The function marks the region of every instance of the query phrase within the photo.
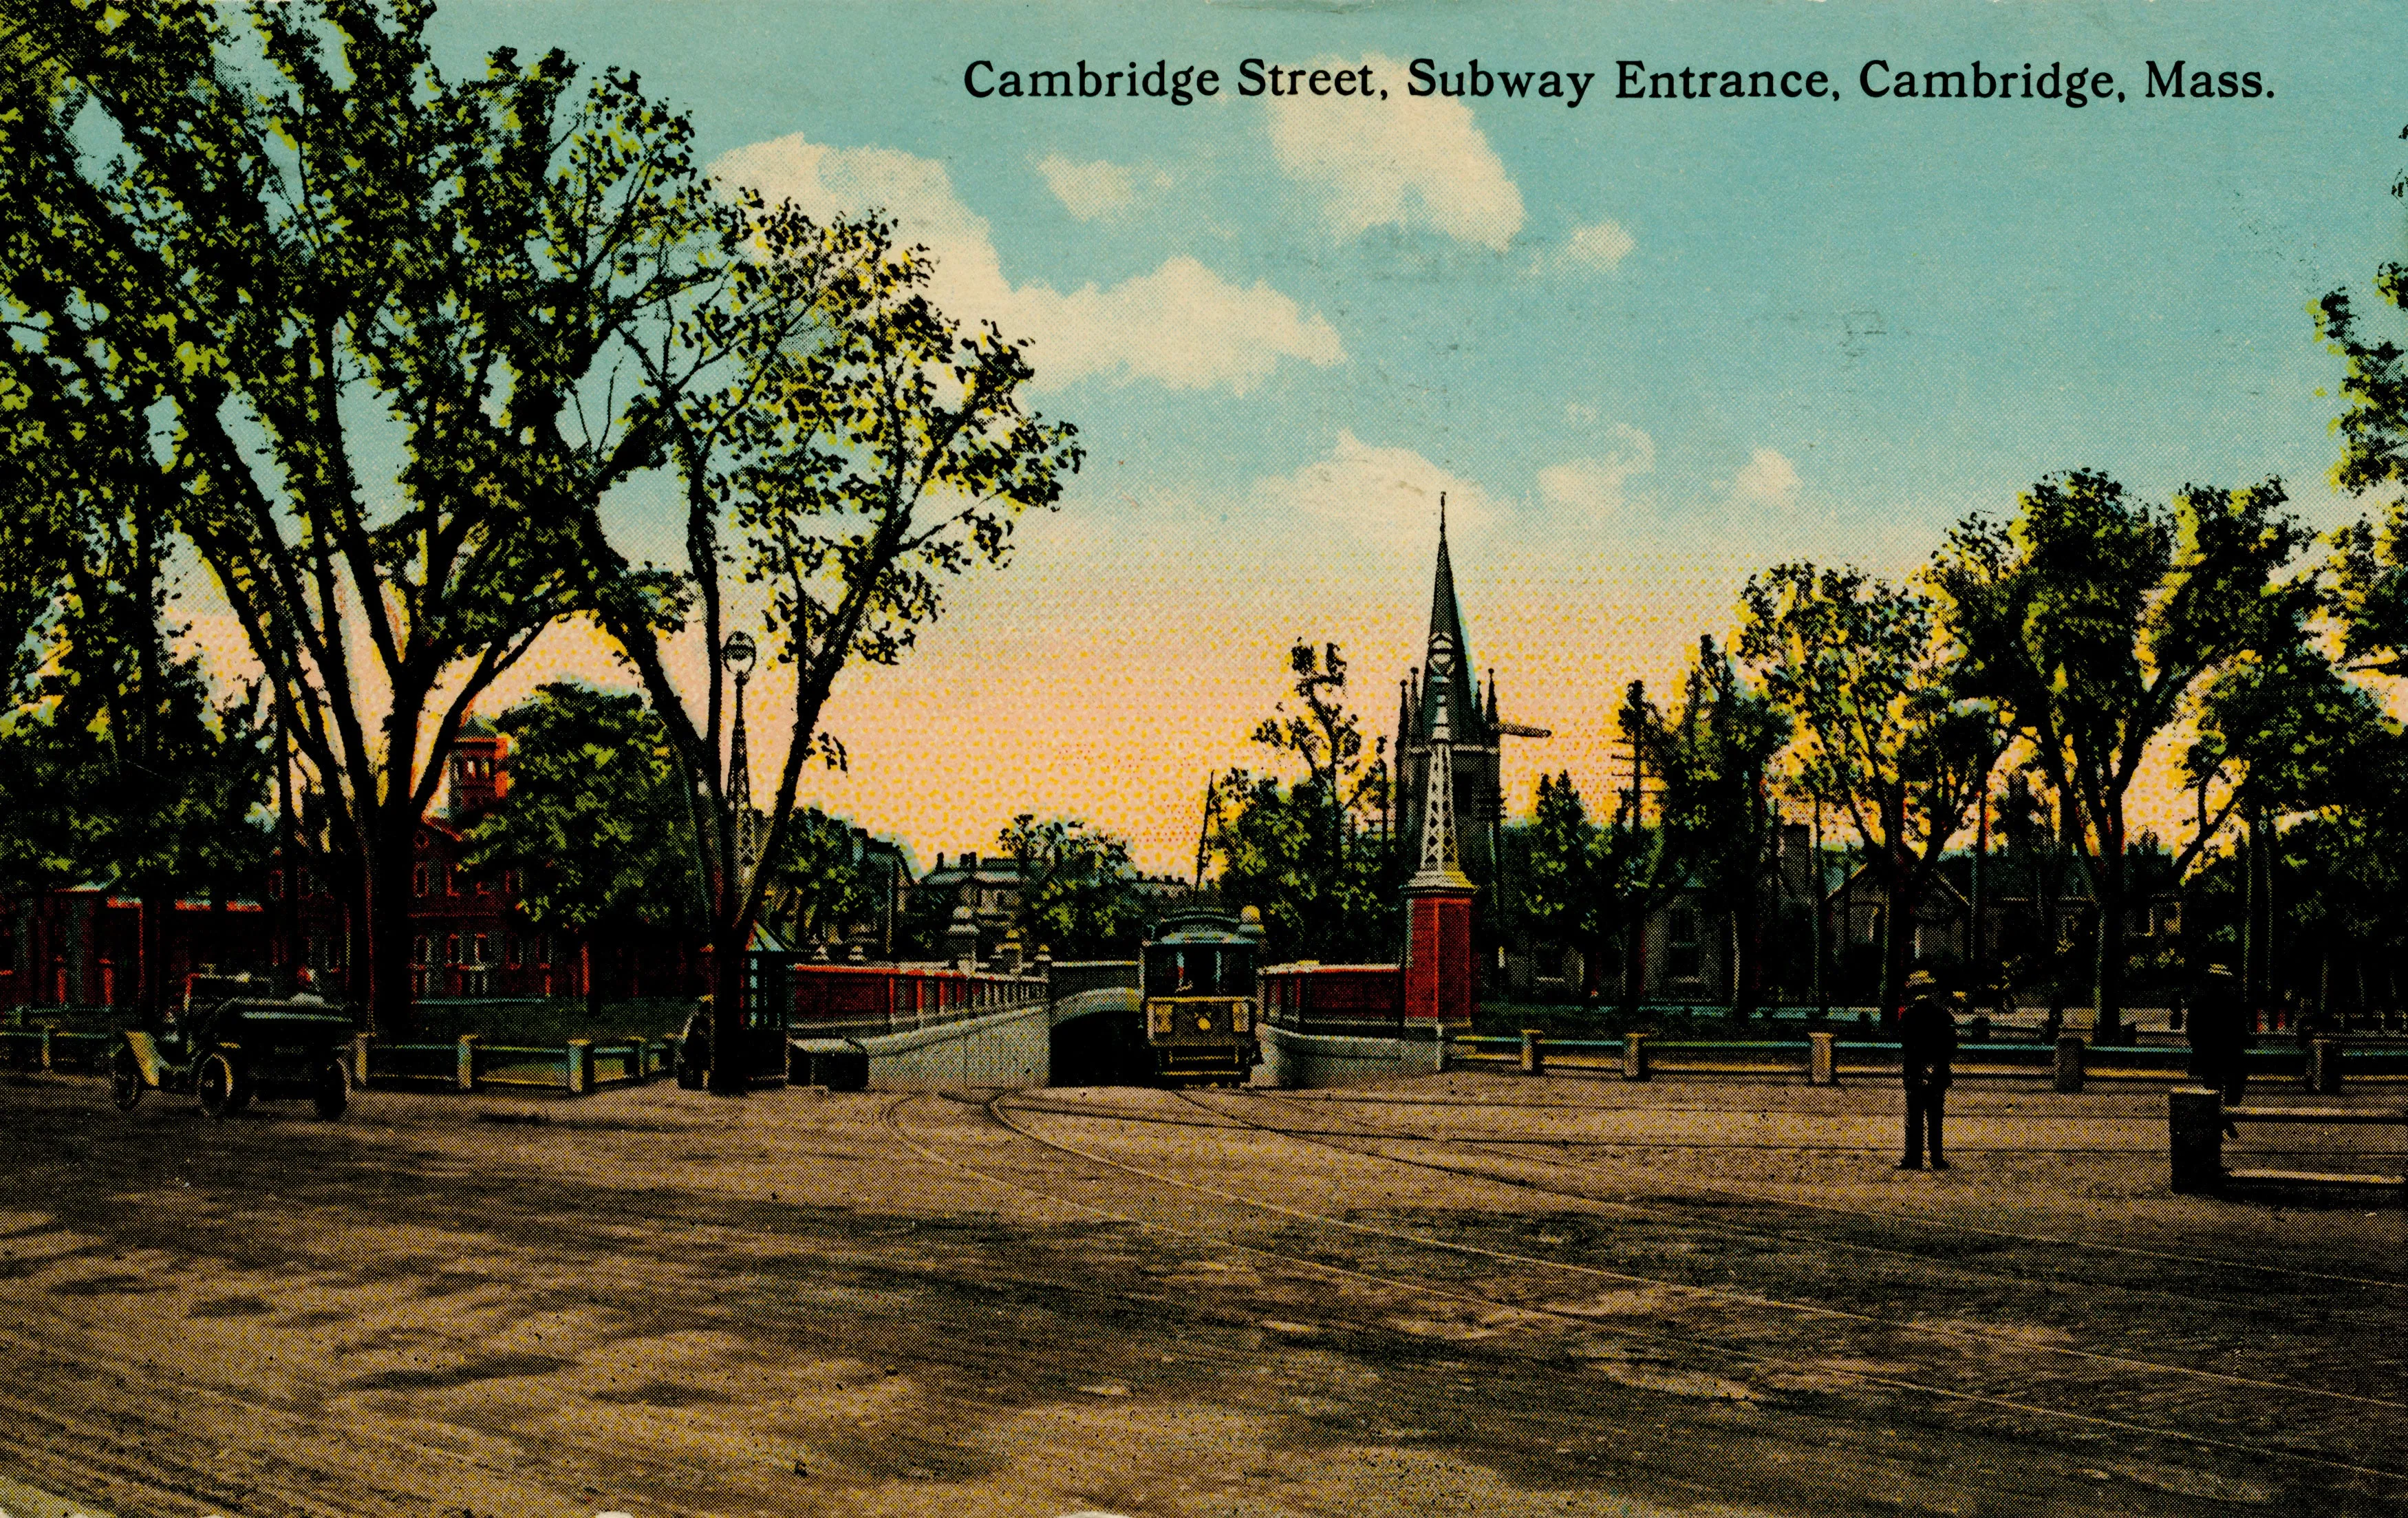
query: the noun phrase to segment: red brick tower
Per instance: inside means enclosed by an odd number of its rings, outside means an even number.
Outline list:
[[[504,759],[508,741],[482,720],[473,718],[462,727],[450,758],[446,816],[463,823],[496,803],[509,789]]]
[[[1418,866],[1402,890],[1409,916],[1404,971],[1404,1016],[1409,1025],[1469,1027],[1474,1009],[1477,977],[1472,954],[1471,905],[1478,887],[1463,871],[1455,814],[1453,709],[1456,703],[1442,696],[1428,703],[1427,751],[1419,815]],[[1426,689],[1448,692],[1456,675],[1462,651],[1449,632],[1433,628]]]

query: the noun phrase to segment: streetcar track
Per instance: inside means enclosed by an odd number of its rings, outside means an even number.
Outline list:
[[[1028,1132],[1002,1117],[1002,1094],[987,1105],[1005,1124],[1036,1141],[1151,1180],[1302,1220],[1511,1263],[1612,1280],[1624,1284],[1656,1286],[1752,1307],[1857,1323],[1904,1332],[2003,1347],[2028,1353],[2057,1355],[2134,1370],[2195,1377],[2223,1384],[2305,1396],[2408,1414],[2408,1404],[2281,1382],[2272,1382],[2064,1346],[2038,1344],[2006,1336],[1899,1321],[1842,1308],[1577,1264],[1409,1233],[1305,1211],[1163,1175]],[[1418,1163],[1387,1156],[1359,1156],[1403,1164]],[[1494,1181],[1499,1178],[1471,1173],[1478,1179]]]
[[[1735,1197],[1772,1207],[1824,1212],[1893,1225],[1905,1224],[2038,1245],[2083,1250],[2221,1269],[2240,1269],[2285,1278],[2393,1290],[2408,1289],[2408,1279],[2369,1277],[2308,1269],[2259,1260],[2185,1253],[2068,1236],[2037,1234],[1991,1227],[1885,1209],[1849,1207],[1713,1182],[1698,1182],[1694,1189],[1702,1194]],[[1511,1110],[1572,1110],[1607,1113],[1632,1110],[1604,1104],[1549,1102],[1451,1102],[1420,1098],[1397,1105],[1490,1106]],[[1284,1093],[1248,1092],[1245,1099],[1275,1101],[1290,1105],[1313,1105],[1335,1101],[1369,1101],[1361,1097],[1332,1096],[1297,1097]],[[1357,1137],[1424,1138],[1365,1127],[1357,1118]],[[1646,1109],[1641,1110],[1725,1114],[1733,1110],[1717,1108]],[[1541,1156],[1512,1155],[1577,1170],[1595,1168],[1547,1161]],[[1681,1148],[1697,1146],[1632,1143],[1626,1147],[1644,1149]],[[2070,1150],[2065,1153],[2124,1153],[2107,1150]],[[2053,1153],[2057,1151],[2019,1149],[2004,1153]],[[1430,1142],[1457,1142],[1439,1136],[1427,1136]],[[1078,1115],[1116,1115],[1095,1110]],[[1274,1125],[1264,1125],[1275,1132],[1288,1131]],[[1234,1114],[1222,1114],[1241,1124]]]
[[[2057,1353],[2119,1369],[2173,1375],[2280,1394],[2315,1394],[2315,1389],[2026,1342],[2000,1336],[1972,1334],[1588,1267],[1417,1235],[1296,1209],[1184,1181],[1043,1137],[1012,1121],[1003,1109],[1009,1092],[999,1092],[975,1104],[996,1124],[1040,1147],[1167,1186],[1325,1227],[1515,1264],[1770,1309],[1960,1340],[1985,1349]],[[1539,1305],[1512,1303],[1322,1261],[1144,1217],[1060,1195],[956,1159],[919,1142],[904,1132],[896,1115],[919,1095],[908,1093],[882,1109],[881,1121],[900,1146],[929,1163],[1091,1216],[1280,1262],[1322,1274],[1507,1314],[1575,1325],[1592,1332],[1607,1326],[1595,1315]],[[1856,1383],[2248,1455],[2272,1458],[2392,1482],[2408,1482],[2408,1472],[2268,1445],[2260,1445],[1852,1369],[1843,1373]],[[1657,1334],[1616,1322],[1612,1332],[1769,1370],[1805,1371],[1813,1368],[1798,1359],[1782,1360],[1693,1338]],[[2408,1411],[2403,1405],[2341,1394],[2320,1394],[2388,1411]]]

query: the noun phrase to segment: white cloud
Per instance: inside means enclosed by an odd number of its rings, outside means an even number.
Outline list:
[[[1656,450],[1652,438],[1641,430],[1625,423],[1611,428],[1615,446],[1602,455],[1579,458],[1541,469],[1538,476],[1541,495],[1551,506],[1577,510],[1601,517],[1618,512],[1627,503],[1627,486],[1631,477],[1651,472],[1655,465]]]
[[[1612,270],[1635,247],[1635,239],[1624,227],[1610,219],[1573,229],[1559,256],[1559,261],[1566,265],[1601,270]]]
[[[1757,448],[1731,482],[1731,498],[1734,505],[1770,507],[1785,510],[1794,507],[1801,481],[1794,464],[1776,450]]]
[[[1054,151],[1037,165],[1055,195],[1078,221],[1091,221],[1126,208],[1135,201],[1136,175],[1132,169],[1100,160],[1081,165]]]
[[[1177,389],[1226,385],[1240,395],[1270,375],[1283,358],[1329,366],[1345,358],[1340,337],[1327,322],[1261,281],[1249,288],[1231,284],[1190,256],[1171,256],[1156,270],[1104,290],[1091,284],[1066,294],[1041,283],[1015,286],[1004,276],[987,222],[961,202],[943,165],[893,149],[830,149],[796,135],[734,150],[711,165],[714,178],[756,188],[773,202],[786,200],[819,219],[879,208],[897,221],[906,238],[926,246],[937,262],[929,291],[938,307],[957,319],[992,318],[1010,337],[1029,338],[1039,388],[1058,389],[1091,376],[1153,380]]]
[[[1437,465],[1409,448],[1378,448],[1362,442],[1350,431],[1340,431],[1330,453],[1287,475],[1257,480],[1253,490],[1257,505],[1273,512],[1301,512],[1345,524],[1374,539],[1390,540],[1428,531],[1435,523],[1442,493],[1451,527],[1477,532],[1496,518],[1494,504],[1478,486]]]
[[[1202,389],[1225,383],[1240,395],[1269,376],[1283,356],[1330,366],[1344,358],[1338,334],[1318,315],[1301,316],[1295,303],[1262,281],[1248,289],[1230,284],[1191,256],[1168,258],[1154,274],[1131,279],[1104,291],[1092,284],[1064,295],[1042,286],[1024,287],[1013,294],[1023,329],[1039,336],[1033,351],[1040,380],[1057,385],[1089,373],[1154,380],[1171,389]]]
[[[1267,119],[1276,160],[1287,175],[1323,193],[1323,210],[1341,240],[1376,226],[1421,227],[1502,252],[1525,222],[1522,196],[1462,101],[1439,97],[1398,102],[1370,99],[1283,96],[1270,101]],[[1394,60],[1376,54],[1366,57],[1377,77],[1401,81],[1406,69]]]

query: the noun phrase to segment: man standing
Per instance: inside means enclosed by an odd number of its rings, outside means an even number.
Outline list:
[[[2241,1104],[2246,1084],[2246,1051],[2249,1041],[2248,1015],[2237,976],[2225,965],[2208,966],[2188,1015],[2186,1032],[2191,1050],[2190,1072],[2196,1081],[2217,1090],[2226,1108]],[[2228,1120],[2226,1133],[2237,1138],[2237,1128]]]
[[[1927,1136],[1932,1169],[1948,1169],[1942,1141],[1944,1093],[1951,1082],[1956,1036],[1953,1018],[1929,972],[1918,970],[1909,976],[1906,988],[1910,1001],[1899,1023],[1906,1107],[1905,1148],[1899,1169],[1922,1169]]]

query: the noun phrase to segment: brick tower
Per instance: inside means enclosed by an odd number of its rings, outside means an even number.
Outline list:
[[[1416,869],[1402,889],[1408,918],[1403,980],[1404,1017],[1410,1026],[1469,1027],[1472,1018],[1478,976],[1472,954],[1471,909],[1478,887],[1463,871],[1455,807],[1455,717],[1457,666],[1455,645],[1434,625],[1426,686],[1438,695],[1426,704],[1419,805],[1407,813],[1418,821],[1418,836],[1407,835],[1416,848]],[[1452,612],[1452,588],[1441,537],[1439,583]]]

